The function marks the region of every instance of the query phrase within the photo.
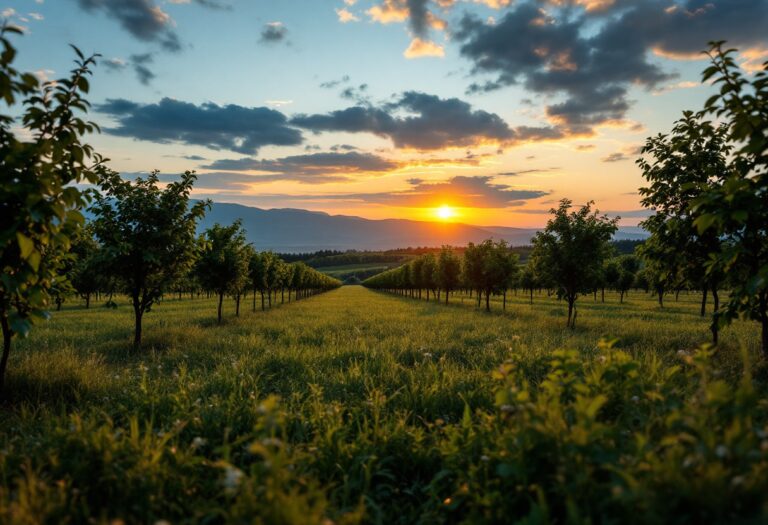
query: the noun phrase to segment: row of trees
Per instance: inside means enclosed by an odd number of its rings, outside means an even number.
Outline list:
[[[133,182],[123,180],[117,173],[104,170],[100,179],[101,192],[95,196],[96,202],[91,208],[94,218],[90,226],[95,238],[77,243],[81,247],[89,246],[90,252],[76,262],[73,269],[99,267],[100,281],[79,278],[82,272],[74,271],[71,279],[76,291],[86,297],[100,286],[107,285],[109,291],[125,292],[131,299],[135,317],[134,349],[141,346],[143,315],[167,292],[192,292],[199,290],[214,294],[218,297],[217,322],[222,323],[224,296],[232,296],[235,302],[235,314],[239,317],[241,301],[249,291],[253,291],[253,310],[256,310],[256,296],[260,293],[263,310],[267,301],[270,307],[278,291],[283,302],[286,292],[298,299],[340,286],[340,282],[301,263],[288,264],[270,252],[257,252],[246,240],[246,234],[239,219],[229,226],[214,224],[199,237],[195,234],[197,222],[209,206],[208,202],[191,203],[189,197],[195,177],[193,172],[186,172],[179,181],[160,188],[156,171]]]
[[[73,292],[83,295],[88,304],[94,291],[117,291],[130,296],[135,316],[134,347],[140,347],[142,318],[163,295],[193,277],[220,296],[230,293],[239,301],[247,285],[271,297],[276,287],[289,288],[298,298],[337,286],[341,283],[302,265],[288,267],[270,255],[258,254],[246,244],[240,223],[229,227],[214,226],[201,238],[196,237],[196,227],[210,203],[189,201],[195,175],[187,172],[179,180],[160,189],[156,172],[131,184],[104,166],[104,160],[83,140],[87,134],[98,131],[97,125],[82,118],[88,109],[89,78],[98,56],[86,57],[74,47],[77,58],[70,76],[42,84],[34,74],[20,72],[12,66],[17,53],[9,37],[20,30],[7,25],[0,28],[0,98],[10,110],[0,116],[0,267],[0,324],[3,336],[3,349],[0,358],[0,396],[3,390],[5,373],[14,337],[28,335],[34,324],[49,317],[48,310]],[[95,219],[86,229],[82,210],[91,204]],[[100,192],[84,189],[83,184],[100,185]]]
[[[444,294],[447,305],[450,292],[460,289],[475,295],[479,307],[484,298],[486,311],[490,311],[491,295],[502,295],[502,308],[506,310],[506,296],[510,289],[522,288],[530,291],[532,299],[534,289],[551,288],[568,303],[568,327],[575,326],[575,304],[579,294],[592,293],[608,281],[604,278],[604,264],[611,253],[610,240],[616,229],[617,219],[611,219],[592,210],[592,202],[572,212],[572,202],[564,198],[558,208],[552,210],[554,217],[550,219],[545,229],[537,234],[533,240],[533,250],[529,263],[521,269],[517,256],[504,241],[487,240],[477,245],[470,243],[464,251],[463,258],[459,258],[449,247],[444,247],[436,259],[432,254],[423,255],[403,266],[380,274],[365,281],[364,285],[370,288],[386,290],[419,298],[425,289],[428,300],[430,291],[435,295]],[[625,264],[616,269],[615,286],[623,285],[627,275],[631,274],[631,284],[634,283],[636,269],[625,268]],[[610,284],[614,283],[613,271],[610,271]]]

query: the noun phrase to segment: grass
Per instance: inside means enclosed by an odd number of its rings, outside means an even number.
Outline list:
[[[698,489],[681,486],[678,498],[692,523],[703,513],[733,521],[766,517],[763,499],[754,502],[752,492],[764,492],[766,481],[733,494],[730,477],[743,476],[745,483],[768,472],[768,440],[743,453],[750,459],[740,463],[733,457],[717,461],[717,446],[726,438],[742,434],[732,428],[744,400],[755,398],[748,429],[765,425],[765,368],[761,363],[751,368],[757,390],[750,397],[739,388],[744,356],[757,362],[758,331],[756,323],[739,323],[723,332],[719,351],[711,359],[692,351],[708,341],[708,321],[698,316],[698,295],[683,295],[660,310],[651,297],[634,292],[619,306],[617,296],[608,293],[606,304],[581,297],[576,331],[565,329],[564,304],[545,296],[508,296],[507,312],[494,300],[494,314],[475,310],[469,297],[451,297],[451,306],[378,293],[353,285],[266,312],[250,312],[250,304],[238,319],[230,302],[225,325],[215,326],[215,300],[167,300],[145,317],[145,348],[140,354],[130,354],[131,314],[126,303],[115,310],[67,306],[15,347],[9,364],[10,401],[0,409],[0,522],[172,522],[371,523],[507,521],[527,516],[531,523],[616,517],[628,509],[629,522],[668,521],[672,516],[653,515],[653,500],[679,468],[670,472],[669,461],[629,467],[621,454],[583,487],[568,477],[604,462],[605,448],[587,453],[579,446],[602,446],[610,440],[606,429],[628,432],[628,428],[652,441],[676,433],[673,413],[681,422],[695,416],[702,419],[690,424],[688,435],[699,435],[695,454],[710,454],[715,460],[702,461],[714,482]],[[547,394],[552,374],[570,374],[584,384],[558,401]],[[629,424],[618,408],[638,396],[650,401]],[[551,424],[555,412],[569,430],[533,439],[527,433]],[[593,383],[598,369],[604,377],[621,377],[621,403],[602,390],[619,378]],[[714,394],[698,388],[727,384],[706,421]],[[581,413],[577,402],[589,392],[598,409]],[[526,448],[525,458],[510,462],[521,442],[546,448]],[[619,337],[612,349],[597,344],[602,337]],[[655,449],[654,457],[662,461],[675,447]],[[624,501],[611,491],[626,490],[634,499]],[[537,476],[546,476],[552,486],[541,489]],[[650,505],[646,510],[649,521],[631,510]],[[561,483],[553,471],[569,466]],[[680,350],[691,365],[681,372]],[[554,456],[563,460],[559,467],[551,465]],[[575,352],[562,355],[556,351],[565,347]],[[513,416],[506,407],[522,406]],[[673,505],[666,496],[657,505]]]

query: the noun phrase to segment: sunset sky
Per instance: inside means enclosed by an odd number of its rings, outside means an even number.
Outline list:
[[[739,61],[752,70],[768,57],[768,0],[279,0],[21,0],[2,3],[4,17],[27,30],[18,40],[18,66],[51,80],[67,73],[74,55],[67,43],[102,55],[92,83],[93,118],[104,130],[90,141],[127,177],[156,168],[168,177],[193,168],[199,175],[195,196],[268,208],[299,208],[374,218],[395,217],[523,227],[543,225],[549,207],[565,196],[579,203],[593,198],[601,210],[624,217],[623,224],[636,224],[643,216],[636,190],[643,182],[634,160],[645,137],[667,130],[684,109],[700,109],[712,88],[699,83],[707,41],[723,39],[741,50]]]

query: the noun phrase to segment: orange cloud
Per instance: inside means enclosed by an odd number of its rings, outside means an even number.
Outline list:
[[[410,59],[426,57],[444,57],[445,53],[444,48],[438,44],[428,40],[422,40],[421,38],[415,37],[411,42],[408,48],[403,53],[405,57]]]
[[[404,22],[408,17],[409,13],[406,7],[397,3],[393,0],[386,0],[383,4],[374,6],[367,10],[367,14],[370,16],[371,20],[379,23],[386,24],[397,22]]]
[[[360,21],[358,17],[346,8],[335,9],[335,11],[338,17],[339,22],[344,23]]]

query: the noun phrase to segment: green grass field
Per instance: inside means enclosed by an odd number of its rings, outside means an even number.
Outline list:
[[[698,316],[699,296],[684,294],[661,310],[650,296],[634,291],[621,306],[611,293],[604,304],[581,297],[576,330],[565,330],[565,305],[545,296],[509,296],[506,314],[495,299],[491,315],[475,309],[470,298],[452,297],[449,306],[378,293],[353,285],[305,300],[252,314],[249,300],[240,318],[233,318],[233,302],[226,303],[227,323],[215,325],[215,300],[168,299],[145,317],[145,348],[139,355],[130,355],[131,311],[124,301],[117,310],[68,306],[15,346],[9,366],[10,401],[0,409],[0,523],[126,522],[355,523],[511,522],[527,517],[529,523],[608,521],[624,516],[627,523],[727,521],[758,522],[766,516],[764,496],[768,483],[768,447],[765,403],[766,366],[751,366],[754,387],[741,386],[744,360],[758,362],[757,323],[739,323],[724,331],[718,353],[709,359],[691,352],[709,339],[708,321]],[[618,337],[613,350],[597,342]]]

